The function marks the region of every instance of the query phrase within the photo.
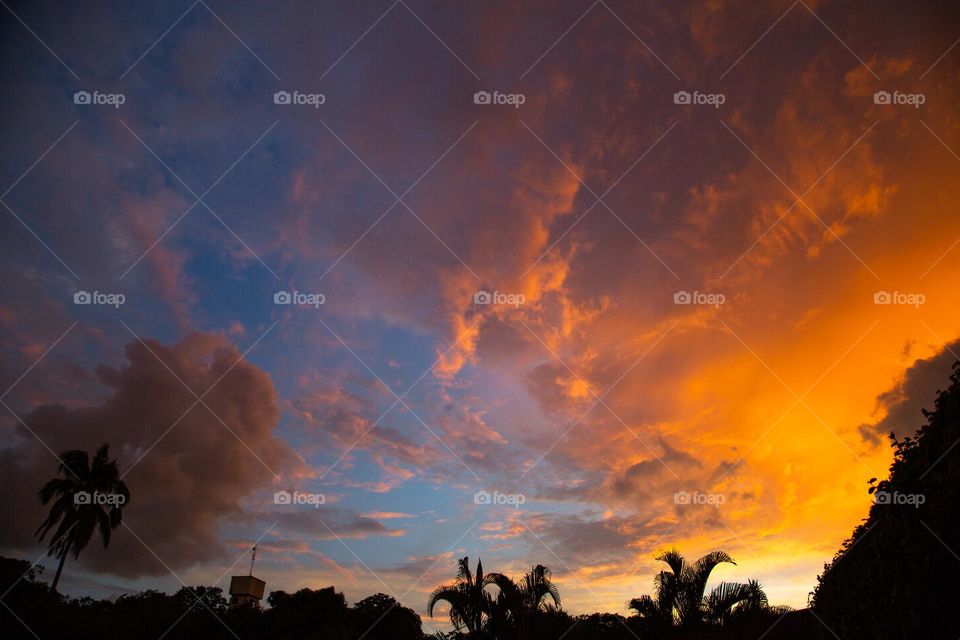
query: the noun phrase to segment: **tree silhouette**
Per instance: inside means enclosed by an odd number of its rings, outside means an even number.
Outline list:
[[[552,581],[551,571],[542,565],[535,565],[518,583],[500,573],[489,573],[484,580],[485,584],[492,584],[498,587],[499,592],[491,607],[490,614],[490,623],[495,637],[504,637],[509,634],[522,640],[532,639],[538,613],[545,610],[559,609],[561,605],[559,591]]]
[[[55,592],[68,553],[72,551],[75,559],[87,545],[95,530],[99,530],[104,547],[109,545],[112,530],[121,524],[122,508],[129,500],[129,491],[120,477],[116,461],[108,459],[109,445],[105,443],[97,450],[91,464],[87,451],[73,450],[61,454],[58,472],[63,477],[56,477],[45,483],[38,494],[43,505],[53,502],[47,517],[35,533],[41,541],[52,528],[60,523],[48,546],[48,554],[59,558],[59,564],[51,587]]]
[[[394,598],[384,594],[379,593],[368,597],[356,603],[352,611],[353,627],[357,633],[362,633],[365,640],[405,640],[422,637],[422,624],[419,616],[412,610],[403,606]]]
[[[433,617],[434,606],[441,601],[446,601],[450,606],[450,618],[452,623],[457,631],[465,630],[472,632],[480,630],[482,625],[484,614],[490,611],[491,601],[489,596],[483,589],[491,582],[485,581],[481,562],[478,558],[476,574],[471,574],[468,556],[458,560],[458,572],[456,580],[453,584],[440,586],[432,592],[428,599],[427,608],[428,616]]]
[[[267,599],[270,609],[266,611],[264,617],[269,628],[271,637],[280,638],[349,638],[349,610],[343,593],[331,586],[319,589],[303,588],[292,594],[281,591],[271,592]],[[322,635],[318,633],[318,629],[322,630]]]
[[[645,595],[630,601],[629,606],[650,623],[654,628],[663,629],[676,626],[689,628],[710,624],[721,624],[727,622],[741,609],[745,612],[750,609],[765,610],[767,606],[767,598],[758,582],[740,583],[722,582],[707,595],[706,586],[713,569],[722,563],[736,564],[729,555],[721,551],[712,551],[691,564],[676,550],[671,550],[655,557],[670,566],[670,571],[662,571],[655,576],[655,596]]]

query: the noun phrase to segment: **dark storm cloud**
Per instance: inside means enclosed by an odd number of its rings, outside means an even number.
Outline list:
[[[946,345],[940,352],[929,358],[916,360],[904,373],[894,386],[877,397],[877,407],[875,413],[882,413],[884,417],[873,423],[860,424],[859,431],[864,440],[872,445],[877,445],[884,441],[889,433],[893,433],[899,438],[913,434],[925,421],[922,413],[923,409],[932,410],[938,391],[946,386],[953,365],[957,360],[956,353],[960,352],[960,340]]]
[[[245,518],[240,501],[250,493],[271,487],[275,476],[297,468],[298,456],[273,433],[279,416],[273,384],[267,374],[242,358],[238,349],[221,336],[193,333],[171,347],[154,340],[130,343],[126,348],[127,364],[120,368],[101,367],[96,370],[101,382],[112,391],[103,404],[73,408],[45,404],[21,416],[31,431],[57,454],[69,449],[93,450],[103,441],[111,444],[110,454],[117,459],[132,498],[124,512],[124,522],[160,558],[175,570],[222,557],[225,549],[217,533],[222,522]],[[41,484],[56,473],[57,458],[20,424],[16,426],[17,443],[0,450],[2,482],[6,489],[0,496],[0,513],[4,513],[0,541],[6,548],[27,548],[44,512],[35,494]],[[167,572],[131,532],[121,528],[114,534],[107,554],[96,539],[81,557],[82,564],[96,570],[130,577]],[[212,388],[204,400],[210,410],[198,404],[177,422],[196,400],[176,377],[200,395]]]

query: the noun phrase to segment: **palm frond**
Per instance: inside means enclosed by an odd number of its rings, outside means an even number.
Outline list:
[[[72,493],[77,489],[78,485],[76,481],[68,478],[61,478],[57,477],[52,479],[45,483],[38,493],[41,503],[44,505],[48,504],[54,497],[64,495],[68,493]]]
[[[65,515],[75,510],[73,493],[69,493],[61,496],[54,502],[46,518],[34,534],[42,541],[51,528],[63,519]]]
[[[688,570],[688,574],[685,580],[687,583],[686,588],[689,592],[690,598],[699,602],[703,599],[706,589],[706,585],[710,575],[717,566],[722,563],[727,563],[736,564],[728,554],[722,551],[713,551],[698,559]]]
[[[430,595],[427,604],[427,613],[429,617],[433,617],[433,611],[436,604],[441,601],[446,601],[453,607],[460,605],[462,601],[462,594],[456,585],[444,585],[436,588]]]
[[[482,581],[481,586],[484,587],[492,585],[497,587],[502,593],[513,593],[519,591],[519,587],[508,577],[506,575],[494,572],[486,574]]]
[[[715,623],[725,623],[735,607],[749,598],[751,591],[749,585],[741,583],[722,582],[710,592],[705,601],[705,612],[708,621]]]
[[[469,557],[465,557],[458,560],[458,572],[457,577],[458,581],[463,581],[468,583],[472,582],[471,572],[469,566]]]
[[[662,612],[656,602],[648,595],[644,595],[630,600],[628,607],[636,612],[642,617],[650,619],[663,619]]]
[[[686,567],[686,563],[684,557],[676,549],[672,549],[655,557],[656,560],[667,563],[675,575],[681,575]]]

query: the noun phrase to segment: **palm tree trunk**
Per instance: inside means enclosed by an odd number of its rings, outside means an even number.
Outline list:
[[[65,562],[66,557],[69,549],[69,545],[67,545],[60,554],[60,558],[58,567],[51,587],[54,592],[56,592],[58,583],[60,579],[61,575]]]

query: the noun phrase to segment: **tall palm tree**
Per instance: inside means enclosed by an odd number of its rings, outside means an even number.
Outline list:
[[[434,606],[440,601],[446,601],[450,606],[450,618],[452,623],[457,631],[465,629],[469,632],[477,631],[481,629],[484,614],[490,610],[490,598],[484,590],[486,584],[481,561],[478,560],[476,574],[471,573],[468,556],[458,560],[458,572],[456,580],[453,584],[440,586],[431,593],[428,599],[427,608],[428,616],[433,617]]]
[[[655,597],[645,595],[630,601],[629,607],[648,620],[662,626],[695,626],[706,623],[725,623],[736,609],[749,607],[766,608],[767,598],[758,582],[740,583],[722,583],[706,595],[707,582],[714,568],[723,563],[736,564],[729,555],[721,551],[713,551],[690,565],[676,549],[660,554],[656,559],[669,565],[671,571],[661,571],[655,578]]]
[[[72,450],[62,454],[58,472],[62,477],[56,477],[46,482],[39,492],[40,501],[45,505],[53,501],[49,514],[35,533],[41,542],[48,532],[59,523],[56,531],[49,543],[48,554],[59,558],[59,563],[51,589],[56,590],[67,555],[72,550],[75,560],[87,545],[95,530],[99,530],[104,547],[109,545],[112,530],[119,526],[122,518],[122,508],[129,500],[129,492],[119,473],[116,460],[109,460],[108,451],[109,445],[105,443],[96,451],[92,464],[86,451]]]

